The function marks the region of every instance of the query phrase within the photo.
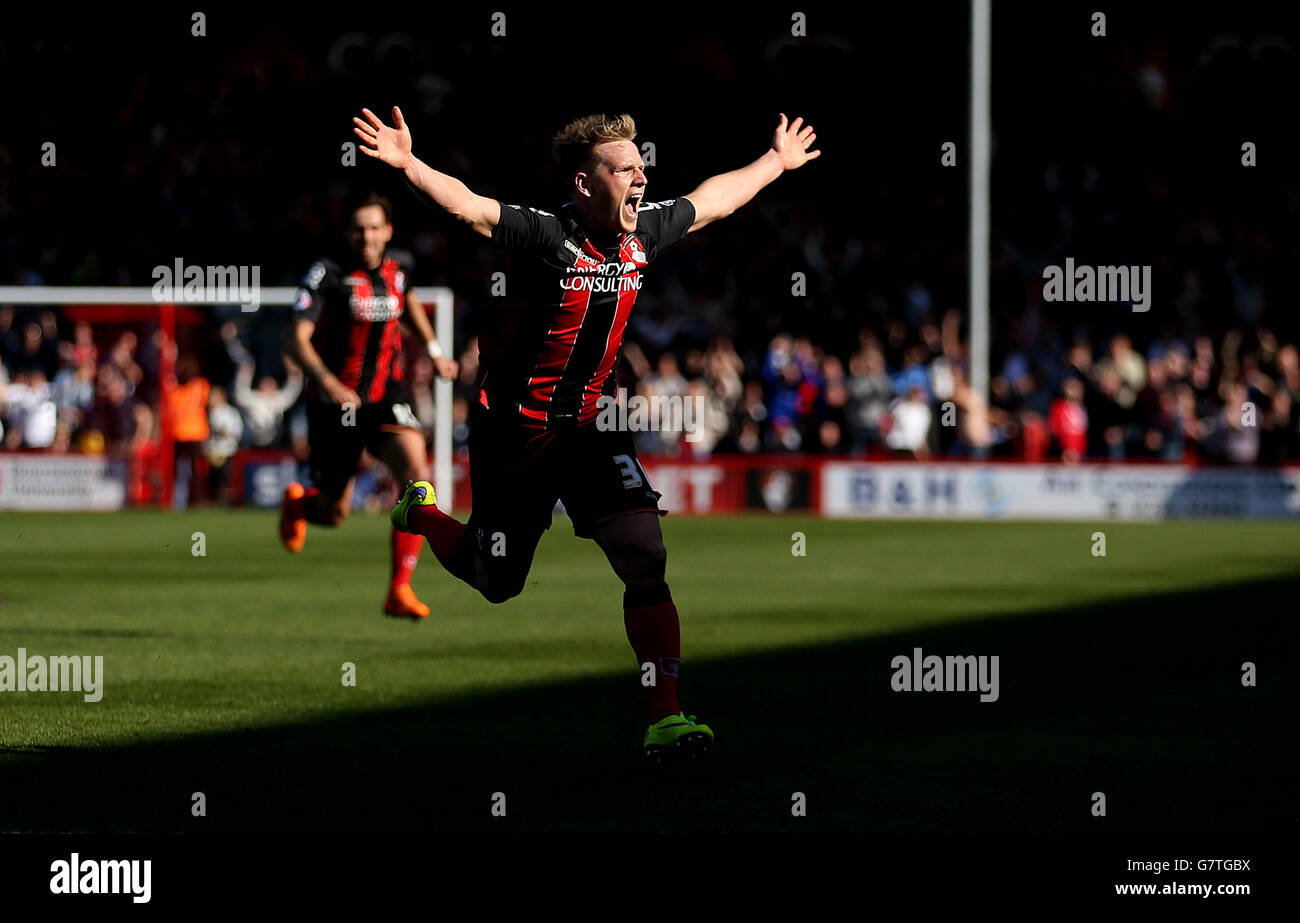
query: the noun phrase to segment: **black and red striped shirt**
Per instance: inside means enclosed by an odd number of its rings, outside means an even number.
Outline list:
[[[364,404],[405,401],[403,341],[399,322],[404,310],[412,259],[407,252],[387,249],[378,268],[371,270],[359,267],[345,269],[327,258],[313,264],[300,285],[294,307],[295,315],[316,323],[311,342],[325,365],[346,386],[357,392]],[[316,393],[314,381],[308,389],[313,398]]]
[[[695,219],[695,209],[687,198],[640,205],[636,231],[593,235],[580,221],[571,202],[560,209],[559,214],[501,203],[501,216],[492,233],[492,243],[516,254],[506,278],[509,298],[501,308],[494,308],[480,336],[480,363],[484,373],[479,401],[487,406],[508,405],[528,421],[547,426],[586,425],[597,419],[599,396],[613,393],[615,367],[630,314],[641,286],[644,268],[666,247],[684,238]]]

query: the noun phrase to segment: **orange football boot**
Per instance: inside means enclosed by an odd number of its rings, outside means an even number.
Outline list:
[[[282,499],[281,515],[279,521],[279,536],[282,543],[289,552],[296,553],[301,551],[305,543],[307,528],[307,520],[303,515],[291,516],[291,505],[305,496],[306,491],[300,483],[294,482],[286,486]]]
[[[419,600],[408,582],[390,586],[390,591],[384,605],[385,614],[396,617],[405,617],[417,620],[426,618],[430,613],[430,608]]]

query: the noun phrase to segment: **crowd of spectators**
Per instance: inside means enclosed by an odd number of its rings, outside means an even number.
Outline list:
[[[629,351],[642,372],[629,392],[646,397],[698,398],[702,405],[692,439],[660,432],[642,434],[642,451],[674,454],[801,452],[920,458],[1025,458],[1065,462],[1137,460],[1224,464],[1276,464],[1300,460],[1300,363],[1296,346],[1262,329],[1248,336],[1236,330],[1217,343],[1207,337],[1156,341],[1140,352],[1123,333],[1096,342],[1081,336],[1053,355],[1011,351],[992,370],[987,401],[970,386],[968,343],[959,338],[960,315],[950,311],[940,324],[925,323],[913,336],[901,320],[880,331],[863,327],[851,349],[838,352],[804,338],[778,334],[749,370],[726,337],[715,337],[704,350],[687,351],[681,364],[671,351],[659,355],[652,371],[635,346]]]
[[[649,352],[633,329],[617,372],[624,395],[679,412],[682,425],[637,432],[638,450],[648,455],[701,458],[720,453],[817,453],[875,457],[1056,459],[1068,464],[1129,459],[1228,464],[1274,464],[1300,460],[1300,352],[1267,330],[1232,331],[1218,342],[1208,338],[1156,340],[1140,350],[1122,333],[1097,341],[1080,336],[1053,353],[1009,350],[993,369],[987,402],[970,385],[969,350],[958,311],[948,311],[939,323],[924,321],[914,331],[902,320],[859,330],[855,342],[838,348],[781,332],[761,351],[745,358],[725,333],[712,336],[697,347]],[[68,325],[53,308],[25,312],[3,305],[0,309],[0,445],[7,449],[126,454],[158,435],[161,335],[147,324],[99,333],[86,321]],[[223,493],[225,466],[240,448],[289,448],[308,461],[303,375],[290,364],[279,372],[259,370],[238,326],[229,320],[210,332],[219,349],[176,355],[172,435],[215,470],[214,489]],[[462,351],[453,407],[453,444],[464,452],[479,372],[477,341],[471,338]],[[428,358],[411,349],[409,387],[412,410],[431,435],[436,419],[433,368]]]
[[[125,451],[133,442],[152,439],[157,404],[158,338],[141,346],[136,332],[124,330],[109,342],[97,343],[92,325],[78,322],[65,338],[57,311],[49,308],[23,315],[11,306],[0,306],[0,445],[9,450],[21,448],[95,453]]]

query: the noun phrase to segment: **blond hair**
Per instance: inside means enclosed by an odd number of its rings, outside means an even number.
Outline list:
[[[636,135],[636,127],[633,118],[626,113],[612,117],[600,114],[586,116],[570,122],[557,132],[552,141],[552,154],[563,175],[563,181],[567,183],[574,173],[589,166],[594,145],[621,140],[632,141]]]

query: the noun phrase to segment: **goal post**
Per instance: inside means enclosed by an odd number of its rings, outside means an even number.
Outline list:
[[[990,174],[992,135],[991,108],[991,67],[992,21],[991,0],[971,0],[970,71],[970,167],[968,249],[969,318],[970,340],[970,383],[973,390],[987,406],[989,399],[989,344]]]
[[[0,305],[37,306],[47,308],[97,306],[105,308],[138,308],[131,313],[139,321],[159,324],[165,348],[174,344],[174,310],[178,307],[192,308],[241,304],[233,298],[209,297],[187,297],[182,301],[160,301],[151,287],[0,286]],[[451,511],[454,507],[454,486],[452,456],[452,429],[453,383],[434,377],[435,421],[433,445],[433,476],[440,509]],[[450,356],[454,349],[454,293],[448,287],[419,287],[413,291],[432,313],[437,339]],[[250,310],[245,304],[240,308],[250,316],[263,309],[288,310],[294,302],[298,287],[260,287],[257,292],[258,306]],[[160,419],[160,440],[163,460],[172,457],[168,420]],[[164,487],[160,495],[160,503],[170,507],[172,465],[163,461]],[[160,370],[160,412],[168,406],[169,368]]]

